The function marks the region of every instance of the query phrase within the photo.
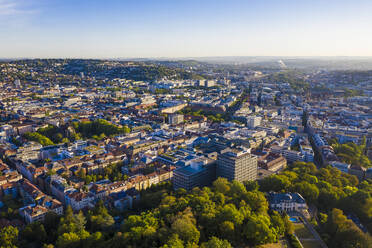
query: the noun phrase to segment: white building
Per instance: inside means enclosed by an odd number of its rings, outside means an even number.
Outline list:
[[[260,125],[261,123],[262,118],[261,117],[253,116],[249,116],[246,118],[247,122],[247,126],[250,128],[254,128]]]
[[[87,208],[93,207],[94,196],[87,193],[81,192],[74,192],[68,195],[68,203],[74,211],[78,211],[82,209]]]
[[[269,199],[270,208],[277,211],[282,212],[300,212],[304,211],[308,209],[305,199],[298,193],[280,193],[270,192],[268,197]]]

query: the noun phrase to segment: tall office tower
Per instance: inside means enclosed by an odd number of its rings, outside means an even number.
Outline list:
[[[261,119],[263,118],[254,116],[250,116],[248,117],[247,118],[247,126],[250,128],[254,128],[260,125],[261,123]]]
[[[19,79],[16,79],[14,82],[16,88],[20,88],[21,87],[21,83]]]
[[[216,178],[216,165],[215,160],[204,158],[197,158],[189,165],[175,169],[173,172],[173,178],[172,180],[174,188],[175,189],[183,188],[187,190],[191,190],[195,187],[200,187],[209,186]]]
[[[257,176],[257,157],[250,154],[249,152],[238,149],[227,149],[223,151],[218,155],[217,166],[217,176],[226,178],[231,181],[232,180],[236,180],[241,182],[246,181],[251,181],[256,180]]]
[[[176,125],[184,122],[184,116],[180,114],[171,114],[168,116],[168,120],[169,124]]]

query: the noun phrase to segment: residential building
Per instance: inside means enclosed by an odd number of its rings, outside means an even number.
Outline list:
[[[66,203],[67,205],[71,205],[71,207],[74,211],[78,211],[83,209],[86,208],[90,208],[94,206],[93,202],[94,200],[94,195],[90,193],[80,192],[74,191],[76,192],[73,192],[66,197]]]
[[[348,173],[351,165],[346,163],[344,163],[337,161],[332,161],[330,164],[331,166],[336,168],[345,173]]]

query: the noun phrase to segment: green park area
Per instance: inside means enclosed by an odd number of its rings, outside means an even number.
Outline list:
[[[299,222],[301,223],[295,223],[294,226],[294,231],[301,243],[304,248],[319,248],[321,247],[319,243],[308,229],[304,224],[305,223]]]

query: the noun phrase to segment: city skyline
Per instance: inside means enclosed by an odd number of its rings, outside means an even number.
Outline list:
[[[0,31],[3,35],[0,48],[0,58],[153,58],[166,57],[170,58],[189,57],[240,56],[372,56],[372,35],[369,28],[372,18],[369,14],[372,9],[372,3],[368,1],[303,1],[299,3],[295,1],[209,1],[143,1],[139,2],[125,1],[49,1],[0,0]]]

